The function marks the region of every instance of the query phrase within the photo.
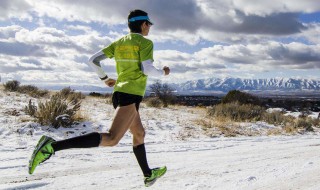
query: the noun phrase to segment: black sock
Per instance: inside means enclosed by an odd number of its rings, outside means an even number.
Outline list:
[[[133,151],[136,157],[141,169],[142,170],[145,177],[151,176],[151,169],[149,168],[146,156],[146,152],[144,144],[140,144],[142,145],[139,145],[135,147],[133,147]]]
[[[53,142],[52,145],[53,148],[55,152],[58,151],[66,149],[75,148],[85,148],[98,147],[100,143],[101,139],[101,135],[97,132],[93,132],[85,135],[72,138],[60,141]]]

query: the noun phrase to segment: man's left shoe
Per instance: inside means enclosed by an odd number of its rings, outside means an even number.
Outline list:
[[[147,177],[144,178],[144,182],[146,187],[149,187],[155,183],[157,179],[158,179],[163,176],[166,173],[167,169],[165,165],[164,167],[156,168],[152,169],[151,172],[151,176]]]
[[[34,171],[37,166],[41,163],[42,163],[51,157],[52,154],[54,154],[54,150],[51,145],[55,140],[47,136],[42,136],[37,145],[33,153],[29,162],[29,174],[33,174]]]

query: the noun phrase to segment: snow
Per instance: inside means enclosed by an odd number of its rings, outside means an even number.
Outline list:
[[[213,189],[241,189],[245,190],[256,189],[304,189],[315,190],[320,188],[320,159],[319,155],[320,143],[320,136],[312,133],[304,135],[285,136],[227,137],[211,138],[206,136],[197,124],[197,120],[205,116],[205,110],[200,108],[182,107],[175,107],[158,109],[145,107],[142,103],[140,114],[147,133],[146,138],[146,146],[149,165],[153,167],[166,165],[168,169],[167,174],[148,189],[184,189],[189,190],[198,189],[202,190]],[[113,116],[113,108],[104,99],[92,98],[85,98],[81,110],[83,114],[88,116],[87,121],[70,128],[53,129],[46,126],[41,126],[23,113],[22,109],[27,104],[30,97],[13,93],[0,92],[0,189],[116,189],[144,189],[143,178],[142,174],[132,151],[132,136],[128,132],[117,146],[108,148],[72,149],[58,152],[47,161],[39,166],[33,175],[28,175],[28,161],[37,142],[42,135],[49,135],[58,140],[64,139],[95,131],[107,131]],[[250,126],[252,130],[261,130],[276,127],[262,122],[258,123],[242,123],[241,126]]]

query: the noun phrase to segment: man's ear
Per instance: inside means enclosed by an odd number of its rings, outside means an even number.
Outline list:
[[[143,22],[141,26],[143,27],[147,27],[147,22],[145,22],[147,21]]]

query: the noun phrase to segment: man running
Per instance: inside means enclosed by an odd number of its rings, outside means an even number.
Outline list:
[[[37,145],[32,155],[29,165],[29,173],[32,174],[37,166],[48,159],[58,151],[73,148],[88,148],[102,146],[116,146],[129,128],[133,136],[133,150],[144,176],[144,180],[145,186],[150,186],[159,178],[164,175],[167,169],[166,166],[158,168],[150,169],[147,160],[144,142],[145,131],[142,125],[138,109],[146,90],[147,76],[151,75],[155,76],[168,75],[170,71],[169,67],[165,67],[161,70],[153,67],[153,42],[143,36],[147,36],[152,25],[147,13],[141,10],[132,10],[128,16],[128,26],[130,30],[129,34],[114,42],[93,55],[89,60],[89,65],[93,68],[100,78],[108,87],[114,87],[112,101],[116,112],[109,131],[105,133],[100,133],[96,132],[60,141],[56,141],[50,137],[42,136]],[[116,69],[118,76],[117,80],[108,77],[102,68],[100,62],[107,58],[115,58],[116,65]]]

